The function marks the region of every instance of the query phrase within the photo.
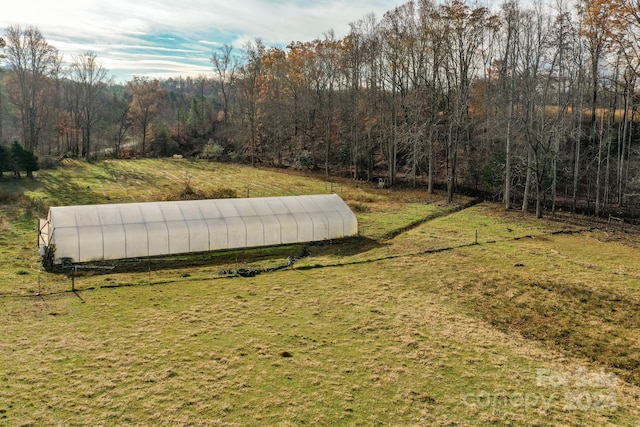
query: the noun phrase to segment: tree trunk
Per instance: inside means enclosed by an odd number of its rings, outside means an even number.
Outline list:
[[[601,193],[600,188],[601,180],[602,158],[603,131],[603,124],[601,120],[601,125],[598,137],[597,167],[595,189],[596,194],[595,205],[595,214],[596,216],[600,214],[601,206]]]
[[[528,208],[529,196],[531,186],[532,166],[533,158],[532,160],[533,154],[533,150],[530,143],[528,145],[528,152],[527,159],[526,172],[525,185],[523,194],[522,209],[523,212],[527,212]]]
[[[428,172],[428,194],[434,194],[434,186],[435,164],[435,148],[434,146],[436,141],[436,137],[434,134],[429,141],[429,149]]]
[[[454,129],[453,122],[451,122],[449,128],[449,132],[447,146],[447,203],[452,203],[454,194],[455,176],[455,158],[454,154],[455,148],[455,143],[454,141],[455,137],[453,133]]]
[[[511,165],[512,125],[512,121],[514,105],[512,97],[512,94],[510,94],[510,99],[508,111],[507,126],[506,134],[507,133],[505,148],[505,178],[504,197],[505,209],[509,210],[511,207]]]
[[[618,160],[617,183],[617,200],[619,208],[623,206],[624,180],[625,151],[627,138],[627,134],[629,119],[628,115],[629,107],[629,92],[627,88],[625,88],[624,99],[624,107],[622,128],[620,142],[618,149]]]
[[[542,218],[542,186],[541,177],[538,177],[538,173],[536,173],[536,217],[538,218]]]
[[[252,115],[250,119],[250,125],[251,129],[250,130],[251,135],[250,136],[251,139],[250,144],[250,148],[251,166],[255,168],[255,157],[256,145],[255,141],[256,137],[255,122],[253,115],[254,114],[252,111],[251,115]]]
[[[87,126],[85,130],[85,144],[84,151],[85,151],[84,155],[84,159],[85,161],[89,161],[91,157],[90,148],[90,130],[91,130],[90,126]]]
[[[551,168],[552,178],[552,182],[551,195],[552,199],[551,208],[551,215],[555,214],[556,209],[557,193],[557,152],[554,152],[553,155]]]
[[[573,193],[572,210],[575,214],[577,207],[578,187],[579,181],[580,159],[581,148],[582,130],[582,103],[580,102],[578,118],[578,125],[576,134],[575,149],[575,159],[573,175]]]

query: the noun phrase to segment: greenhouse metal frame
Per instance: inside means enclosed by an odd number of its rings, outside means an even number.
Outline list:
[[[334,239],[357,235],[358,231],[357,219],[346,203],[337,194],[276,197],[108,204],[50,207],[47,219],[40,220],[39,241],[41,255],[48,254],[53,264],[76,263],[179,254],[319,241]]]

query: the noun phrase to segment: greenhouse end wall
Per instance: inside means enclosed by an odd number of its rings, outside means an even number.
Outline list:
[[[39,239],[42,254],[53,250],[53,264],[60,264],[63,260],[75,263],[188,253],[320,241],[358,235],[357,219],[345,202],[336,194],[257,198],[197,200],[193,201],[153,202],[51,207],[47,220],[40,224]]]

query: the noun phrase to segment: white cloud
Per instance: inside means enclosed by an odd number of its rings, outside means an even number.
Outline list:
[[[190,0],[113,0],[106,2],[92,2],[85,0],[62,0],[58,2],[42,2],[38,0],[16,1],[0,15],[0,27],[5,28],[11,25],[34,26],[40,29],[49,42],[58,48],[65,57],[92,51],[103,61],[106,69],[117,73],[124,69],[144,72],[149,66],[140,52],[132,56],[132,51],[151,52],[159,58],[166,56],[167,63],[156,62],[157,68],[168,72],[202,73],[202,65],[193,64],[195,57],[208,58],[212,50],[226,43],[239,48],[248,41],[259,38],[267,45],[285,45],[292,41],[310,41],[333,29],[339,37],[348,31],[348,24],[373,12],[379,17],[397,4],[382,0],[320,0],[312,2],[296,0]],[[180,56],[189,59],[180,67]],[[176,45],[172,48],[168,47],[170,42]]]

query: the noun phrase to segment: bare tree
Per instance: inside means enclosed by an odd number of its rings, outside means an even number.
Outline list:
[[[549,44],[552,51],[551,55],[550,74],[549,79],[555,87],[555,96],[550,93],[550,97],[555,97],[555,117],[553,117],[553,127],[550,170],[551,178],[551,212],[555,214],[558,201],[559,172],[561,168],[561,153],[563,149],[562,145],[569,139],[570,133],[571,117],[570,106],[572,99],[567,93],[571,83],[572,64],[570,58],[574,50],[575,39],[572,37],[573,23],[564,0],[558,0],[556,6],[557,10],[550,29]]]
[[[240,73],[239,89],[241,94],[242,108],[242,114],[248,123],[249,129],[248,141],[250,161],[252,166],[256,166],[258,143],[258,128],[260,88],[262,72],[262,58],[265,52],[265,47],[261,40],[257,39],[255,43],[251,42],[247,43],[245,47],[246,57],[246,64],[241,68]]]
[[[231,87],[235,82],[237,72],[239,67],[237,58],[233,54],[233,47],[226,44],[220,48],[218,53],[214,53],[211,58],[211,62],[213,63],[216,79],[220,88],[220,93],[223,105],[223,122],[228,121],[229,111],[229,105],[230,101]]]
[[[381,114],[380,119],[387,123],[384,127],[385,135],[382,139],[381,144],[387,163],[388,184],[393,186],[396,181],[398,162],[398,154],[400,135],[399,126],[404,124],[404,116],[401,112],[408,89],[406,80],[403,72],[407,69],[404,65],[405,58],[402,40],[410,37],[406,27],[406,22],[402,7],[396,7],[395,9],[386,13],[380,23],[381,41],[381,89],[380,94],[384,105],[386,105],[387,114]]]
[[[82,130],[82,155],[86,161],[90,159],[92,146],[91,138],[97,119],[97,113],[99,96],[102,91],[110,82],[107,74],[107,70],[98,62],[95,53],[88,52],[83,55],[74,57],[70,67],[70,78],[74,85],[76,85],[79,96],[79,108]]]
[[[311,92],[314,98],[315,112],[318,140],[322,141],[324,170],[328,177],[331,164],[334,135],[334,120],[337,104],[335,100],[337,95],[338,79],[339,78],[337,69],[339,61],[340,41],[336,39],[334,31],[329,31],[322,40],[314,40],[313,60],[309,62]]]
[[[505,168],[504,193],[503,197],[506,209],[511,209],[512,164],[512,148],[514,144],[514,116],[517,93],[515,86],[516,82],[515,72],[516,72],[519,41],[520,21],[520,8],[517,2],[513,0],[509,0],[502,5],[503,32],[502,51],[498,70],[502,87],[503,98],[502,111],[506,111],[505,148]]]
[[[125,92],[121,94],[113,93],[111,104],[112,106],[112,121],[115,125],[113,135],[114,140],[113,153],[116,158],[120,156],[124,139],[127,133],[132,128],[132,120],[129,112],[131,101],[129,98],[130,95]]]
[[[360,153],[361,142],[360,121],[361,111],[360,104],[362,92],[364,38],[363,31],[363,21],[350,23],[350,33],[345,39],[343,45],[343,65],[342,69],[344,77],[347,82],[348,94],[343,110],[346,114],[343,115],[344,126],[349,130],[349,135],[350,145],[349,149],[350,157],[349,161],[350,165],[352,179],[357,180],[360,174],[361,152]]]
[[[266,51],[262,58],[263,74],[261,90],[264,99],[261,103],[262,148],[264,157],[272,164],[282,167],[284,154],[288,151],[291,134],[287,131],[292,128],[289,123],[291,116],[288,112],[290,92],[286,81],[289,71],[287,56],[284,50],[277,48],[271,48]]]
[[[9,91],[11,103],[16,107],[21,127],[23,142],[27,150],[38,150],[41,133],[44,127],[52,123],[51,118],[47,116],[51,90],[51,82],[49,78],[58,68],[60,60],[57,50],[47,42],[39,30],[34,27],[28,27],[24,29],[19,26],[11,26],[5,31],[6,45],[6,57],[12,70],[12,90]]]
[[[64,123],[63,127],[66,134],[68,149],[74,156],[81,156],[81,135],[82,127],[81,96],[82,98],[80,86],[75,84],[70,80],[66,80],[62,85],[63,86],[65,115]]]
[[[470,123],[469,104],[471,95],[470,90],[478,69],[477,64],[481,44],[488,31],[495,31],[498,23],[497,18],[492,15],[488,8],[483,7],[471,8],[460,0],[454,0],[442,5],[438,13],[438,19],[442,20],[449,45],[445,59],[445,69],[448,97],[448,111],[450,118],[448,123],[446,168],[447,172],[447,201],[452,202],[457,179],[457,170],[459,149],[461,144],[468,140]]]
[[[362,55],[363,57],[363,74],[362,78],[363,84],[363,129],[361,141],[361,146],[359,150],[362,163],[366,170],[368,179],[371,179],[373,173],[375,149],[377,142],[376,135],[379,135],[381,126],[378,116],[380,109],[380,99],[377,93],[382,86],[380,82],[381,68],[381,50],[382,46],[381,39],[378,29],[379,25],[373,14],[369,14],[361,21],[363,49]]]

